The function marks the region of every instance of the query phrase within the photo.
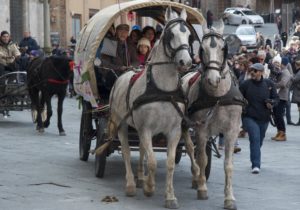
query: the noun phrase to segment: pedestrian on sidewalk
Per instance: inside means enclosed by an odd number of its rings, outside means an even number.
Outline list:
[[[240,85],[240,90],[243,95],[248,102],[244,112],[242,118],[243,125],[247,132],[248,132],[250,144],[250,158],[252,170],[252,174],[257,174],[260,172],[261,164],[261,149],[270,118],[271,110],[278,101],[278,95],[275,88],[274,84],[271,80],[263,78],[264,69],[264,65],[260,63],[256,63],[250,66],[251,75],[251,79],[245,81]]]
[[[272,140],[279,141],[286,141],[286,128],[284,118],[284,111],[286,108],[289,96],[289,90],[292,76],[287,68],[288,62],[289,64],[289,59],[286,57],[282,57],[280,73],[278,80],[275,84],[275,86],[278,90],[279,99],[280,99],[278,104],[274,109],[275,118],[275,122],[277,129],[277,133],[273,138],[272,136]]]
[[[296,57],[295,61],[295,65],[296,73],[293,79],[292,78],[292,82],[293,80],[291,88],[293,92],[292,97],[291,103],[296,103],[298,108],[299,114],[299,118],[298,122],[294,125],[300,126],[300,55]]]

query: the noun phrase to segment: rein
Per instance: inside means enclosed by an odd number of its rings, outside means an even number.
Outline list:
[[[178,51],[183,50],[189,50],[189,45],[187,44],[183,44],[176,48],[174,48],[172,47],[170,42],[171,40],[174,36],[170,31],[174,26],[175,28],[176,23],[179,23],[180,25],[180,29],[181,31],[185,31],[186,30],[184,27],[184,26],[188,27],[186,22],[184,19],[180,18],[176,18],[171,20],[166,24],[166,25],[164,30],[166,31],[163,35],[162,39],[161,39],[163,42],[164,49],[166,56],[172,59],[173,59]],[[168,53],[168,49],[171,53],[171,54]]]

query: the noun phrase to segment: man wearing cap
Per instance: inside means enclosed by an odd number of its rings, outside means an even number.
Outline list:
[[[257,174],[260,172],[261,162],[261,148],[269,122],[272,107],[278,102],[278,95],[275,88],[274,84],[271,80],[263,78],[264,70],[264,66],[260,63],[256,63],[250,66],[250,73],[251,79],[246,80],[241,84],[240,89],[241,92],[248,102],[248,105],[246,106],[242,117],[243,125],[247,132],[248,132],[250,144],[250,158],[252,165],[251,164],[253,174]]]
[[[11,72],[16,70],[15,61],[15,59],[21,55],[21,54],[16,45],[10,40],[10,36],[8,32],[6,31],[2,31],[0,37],[0,76],[1,76],[7,72]]]
[[[284,111],[287,105],[287,104],[289,97],[289,86],[292,76],[287,68],[288,62],[289,64],[289,59],[286,57],[282,57],[281,64],[280,75],[277,82],[275,84],[275,89],[276,87],[278,91],[279,99],[280,99],[278,104],[275,108],[274,106],[275,121],[277,129],[277,133],[273,138],[272,136],[272,140],[281,141],[286,141],[286,129],[284,119]]]

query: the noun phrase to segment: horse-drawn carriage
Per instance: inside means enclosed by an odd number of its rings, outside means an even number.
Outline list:
[[[31,107],[31,101],[28,93],[27,84],[27,73],[22,71],[13,71],[15,72],[10,72],[0,76],[0,113],[4,115],[5,117],[9,115],[9,111],[22,111],[26,109],[30,109]]]
[[[199,25],[203,24],[204,18],[197,9],[181,4],[169,1],[137,0],[110,6],[98,12],[82,29],[76,46],[75,55],[74,84],[75,90],[82,98],[82,113],[80,127],[79,148],[80,160],[88,161],[90,151],[96,151],[96,159],[95,164],[96,176],[103,178],[107,156],[119,149],[120,144],[115,138],[116,132],[120,142],[126,169],[126,196],[135,196],[136,185],[130,163],[130,147],[138,147],[140,151],[140,157],[137,183],[142,180],[145,195],[151,196],[155,190],[154,180],[156,161],[152,151],[155,145],[167,151],[167,183],[165,199],[167,208],[178,208],[172,181],[175,161],[179,162],[183,145],[180,141],[180,134],[183,133],[186,150],[192,161],[193,182],[198,188],[198,199],[207,199],[207,188],[205,183],[209,175],[212,151],[216,149],[213,138],[207,142],[202,142],[203,137],[215,135],[218,129],[225,133],[226,147],[226,160],[224,165],[231,164],[233,148],[233,137],[237,136],[236,127],[232,135],[227,135],[227,131],[231,131],[230,126],[239,124],[240,107],[230,106],[230,113],[226,113],[226,108],[218,107],[223,105],[223,100],[219,97],[226,93],[231,86],[236,86],[232,79],[229,68],[226,61],[227,47],[222,35],[223,31],[206,30],[204,37],[200,37],[193,24]],[[150,59],[144,70],[137,75],[133,70],[122,75],[116,82],[110,95],[110,101],[100,98],[95,68],[100,62],[96,58],[96,52],[105,36],[113,24],[117,22],[119,17],[128,13],[134,14],[138,17],[151,18],[164,26],[161,37],[152,50]],[[196,153],[191,139],[187,140],[189,130],[185,128],[185,133],[181,131],[181,122],[188,124],[192,123],[185,115],[184,107],[186,103],[174,94],[182,94],[181,85],[180,72],[188,69],[192,63],[193,48],[200,56],[204,66],[204,76],[213,77],[205,79],[209,86],[213,86],[209,93],[213,94],[217,91],[217,104],[208,109],[204,109],[206,115],[196,122],[198,127],[209,127],[208,131],[202,130],[204,136],[196,130],[198,139]],[[225,208],[236,209],[232,191],[231,181],[227,181],[225,189]],[[229,118],[222,118],[222,122],[232,119],[232,122],[224,123],[216,129],[212,127],[214,117],[219,117],[219,110]],[[202,77],[196,76],[190,90],[198,98],[197,91]],[[146,153],[148,173],[144,178],[143,159]],[[231,180],[231,166],[226,170],[226,180]],[[95,138],[97,142],[95,149],[91,149],[91,143]],[[194,159],[194,154],[200,163],[201,173]],[[209,46],[217,52],[212,56],[209,52]],[[203,157],[203,145],[206,152],[204,162],[200,162]],[[134,83],[130,83],[134,77],[139,77]],[[155,95],[148,89],[152,85],[151,90],[155,90]],[[223,56],[218,60],[214,60],[218,55]],[[131,126],[137,131],[132,132]],[[158,94],[159,98],[153,99]],[[207,42],[211,42],[207,48]],[[203,122],[206,118],[208,122]]]
[[[155,20],[161,24],[165,25],[164,14],[167,6],[171,6],[175,11],[180,11],[184,8],[187,10],[189,27],[194,30],[193,24],[200,24],[203,18],[197,10],[177,3],[160,1],[139,1],[135,2],[120,4],[121,8],[120,10],[116,4],[101,11],[92,18],[86,26],[82,29],[76,50],[76,56],[77,70],[75,74],[78,73],[78,68],[80,68],[81,80],[87,73],[89,76],[89,80],[84,81],[84,78],[79,84],[75,82],[76,91],[83,96],[82,107],[82,114],[80,126],[79,151],[81,160],[87,161],[90,153],[92,140],[96,139],[97,143],[95,149],[105,143],[106,133],[106,128],[109,112],[108,101],[100,98],[97,88],[97,83],[94,69],[98,67],[94,63],[97,48],[112,24],[113,24],[120,14],[129,12],[133,12],[139,17],[147,17]],[[105,168],[106,157],[115,151],[120,149],[120,143],[117,139],[100,155],[96,155],[95,160],[95,173],[97,177],[103,177]],[[166,151],[166,143],[160,134],[153,137],[153,145],[157,151]],[[129,133],[130,145],[132,150],[139,146],[139,140],[135,130],[130,128]],[[184,147],[184,142],[180,141],[177,147],[175,162],[179,163],[183,152],[185,152]],[[210,165],[207,169],[207,178],[210,172]],[[193,30],[193,36],[197,36],[197,32]],[[211,152],[208,148],[209,157],[211,157]],[[199,40],[199,36],[194,38]]]

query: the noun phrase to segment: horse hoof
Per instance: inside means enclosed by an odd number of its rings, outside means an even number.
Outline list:
[[[207,191],[202,191],[198,190],[197,192],[197,196],[199,200],[207,200],[208,198]]]
[[[155,187],[153,186],[151,187],[146,184],[144,184],[143,187],[143,191],[145,196],[149,197],[153,196],[155,189]]]
[[[197,189],[198,187],[197,181],[193,180],[192,183],[192,189]]]
[[[179,205],[176,199],[174,200],[166,200],[165,203],[165,208],[172,209],[178,209],[179,207]]]
[[[66,136],[66,133],[63,131],[58,133],[60,134],[58,135],[62,136]]]
[[[237,208],[236,204],[234,200],[225,200],[224,203],[224,209],[233,210],[237,210]]]
[[[51,123],[44,122],[44,124],[43,124],[45,128],[48,128],[50,124]]]
[[[142,180],[137,180],[137,188],[142,188],[144,183],[144,181]]]
[[[131,197],[135,196],[136,194],[136,187],[132,186],[128,186],[127,188],[126,186],[126,196]]]

